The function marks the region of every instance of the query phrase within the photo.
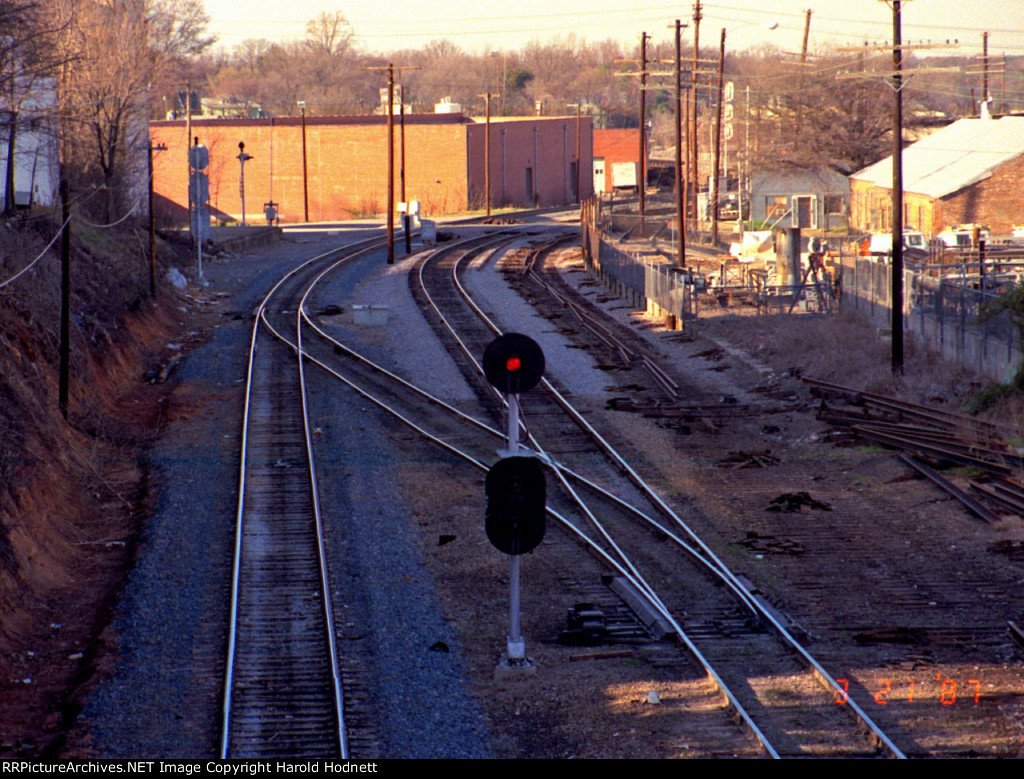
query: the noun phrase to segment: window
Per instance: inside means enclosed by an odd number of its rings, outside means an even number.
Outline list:
[[[782,217],[788,210],[788,198],[783,195],[779,196],[767,196],[765,199],[765,218],[769,221],[773,221]]]
[[[846,214],[846,205],[845,198],[840,195],[824,195],[824,209],[826,214]]]

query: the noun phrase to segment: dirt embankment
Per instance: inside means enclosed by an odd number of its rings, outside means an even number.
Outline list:
[[[145,371],[168,357],[159,353],[182,324],[179,300],[166,295],[155,306],[148,298],[148,273],[138,235],[75,228],[72,253],[70,396],[66,421],[58,406],[61,272],[58,249],[52,249],[31,270],[0,290],[0,700],[0,756],[46,756],[60,747],[62,731],[77,713],[72,692],[88,680],[104,657],[102,633],[116,600],[125,569],[130,566],[147,496],[140,454],[147,440],[159,427],[166,388],[141,382]],[[38,256],[59,226],[47,221],[29,221],[0,231],[0,284]],[[174,262],[174,250],[162,245],[161,266]]]

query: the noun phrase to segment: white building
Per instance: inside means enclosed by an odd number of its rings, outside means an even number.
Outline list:
[[[17,86],[11,94],[0,94],[0,205],[7,177],[12,119],[14,127],[14,176],[15,204],[20,207],[49,207],[58,203],[60,175],[56,84],[52,78],[31,80]]]

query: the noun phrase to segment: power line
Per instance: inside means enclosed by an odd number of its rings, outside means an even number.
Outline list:
[[[27,272],[39,262],[62,235],[65,228],[71,220],[70,213],[69,215],[56,234],[42,251],[28,265],[8,279],[0,284],[0,290],[12,283]]]

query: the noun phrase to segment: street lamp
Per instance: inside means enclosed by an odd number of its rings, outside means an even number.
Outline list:
[[[253,159],[253,156],[248,154],[244,151],[245,147],[245,143],[241,141],[237,144],[240,151],[236,158],[240,161],[240,190],[242,221],[242,226],[246,227],[245,189],[244,188],[244,165],[246,161]]]
[[[309,223],[308,200],[307,156],[306,131],[306,104],[304,100],[299,100],[297,105],[301,112],[302,124],[302,151],[303,173],[304,211],[304,221]]]

